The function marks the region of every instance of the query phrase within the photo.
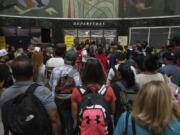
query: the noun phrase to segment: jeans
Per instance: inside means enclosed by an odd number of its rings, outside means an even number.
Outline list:
[[[61,126],[62,124],[61,131],[62,135],[66,135],[66,128],[67,130],[67,135],[73,135],[74,134],[73,127],[73,121],[72,117],[71,112],[70,110],[59,110],[61,121]]]

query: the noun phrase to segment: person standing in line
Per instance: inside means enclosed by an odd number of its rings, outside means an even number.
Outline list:
[[[65,54],[66,50],[66,45],[65,44],[57,43],[54,48],[55,53],[55,57],[50,58],[46,63],[46,67],[48,67],[52,68],[60,66],[64,64],[64,59],[63,58]]]
[[[73,135],[73,121],[71,113],[71,98],[72,88],[69,88],[68,86],[68,92],[63,93],[62,91],[64,90],[65,92],[66,88],[66,84],[72,84],[69,82],[64,81],[61,79],[65,76],[68,78],[72,78],[74,81],[73,87],[78,87],[82,85],[81,78],[79,73],[75,67],[76,55],[72,50],[68,50],[70,51],[67,51],[64,58],[65,62],[65,64],[61,66],[57,67],[52,70],[51,76],[49,82],[50,86],[55,93],[55,100],[58,110],[59,114],[61,118],[62,127],[61,134],[64,135],[67,128],[67,135]],[[63,86],[61,93],[62,92],[61,94],[57,94],[58,88],[58,87],[61,82]],[[58,96],[61,95],[60,97]]]
[[[31,60],[26,56],[18,56],[13,60],[12,64],[11,68],[12,66],[13,75],[16,81],[12,86],[6,89],[5,89],[0,98],[0,107],[1,107],[8,101],[17,97],[17,96],[22,94],[26,92],[26,91],[34,82],[32,81],[33,77],[33,65]],[[43,86],[38,86],[33,94],[40,100],[42,104],[45,108],[48,114],[50,121],[52,125],[52,128],[54,135],[60,135],[60,129],[61,127],[59,119],[60,119],[58,114],[56,105],[54,101],[54,99],[50,91],[47,87]]]
[[[58,67],[64,65],[64,58],[66,50],[66,45],[61,43],[57,43],[54,48],[55,53],[55,57],[53,57],[48,60],[47,59],[46,66],[46,77],[48,81],[50,78],[51,73],[53,69],[53,68]],[[54,93],[53,94],[54,96]]]
[[[108,64],[107,57],[103,55],[103,51],[102,48],[98,48],[98,54],[96,55],[96,59],[98,59],[101,63],[102,64],[105,71],[106,73],[108,70]]]
[[[176,57],[174,53],[172,52],[166,52],[165,54],[164,52],[163,58],[165,66],[161,67],[159,70],[160,73],[165,74],[169,77],[171,77],[172,82],[179,86],[180,86],[180,67],[176,66],[176,64],[174,64],[174,61],[176,61]]]
[[[45,65],[43,64],[43,60],[44,58],[42,52],[41,53],[40,48],[37,49],[39,50],[35,50],[32,54],[33,70],[34,68],[33,80],[38,83],[42,85],[45,85]]]
[[[126,132],[127,134],[128,135],[132,135],[134,131],[138,135],[150,135],[154,134],[171,135],[179,135],[180,124],[176,117],[174,115],[173,110],[175,106],[174,106],[173,102],[173,98],[170,90],[164,82],[160,81],[151,81],[143,86],[139,92],[138,92],[137,96],[133,105],[132,112],[127,112],[123,113],[119,119],[117,126],[114,132],[114,135],[121,135]]]
[[[143,67],[143,71],[140,73],[136,75],[136,81],[140,88],[145,84],[153,80],[165,81],[164,80],[164,78],[162,74],[155,71],[159,68],[159,63],[158,56],[152,54],[150,55],[145,56],[143,63],[142,61],[143,65],[142,63]]]
[[[117,52],[119,53],[116,53],[115,58],[116,56],[116,63],[117,63],[114,67],[110,68],[109,73],[108,71],[108,75],[106,83],[106,84],[110,85],[108,84],[112,83],[113,80],[116,75],[114,70],[118,70],[119,65],[123,63],[126,63],[126,54],[121,52]]]
[[[106,75],[101,64],[97,59],[93,58],[89,58],[85,64],[82,71],[82,83],[83,83],[81,87],[84,87],[91,91],[91,93],[95,93],[105,84],[106,80]],[[77,123],[78,117],[77,119],[78,110],[78,106],[80,103],[83,97],[80,92],[78,88],[74,88],[72,94],[71,98],[72,106],[72,114],[74,122],[74,126],[75,128]],[[109,86],[107,86],[107,89],[103,97],[110,107],[112,114],[115,112],[115,105],[116,97],[114,93],[112,88]]]

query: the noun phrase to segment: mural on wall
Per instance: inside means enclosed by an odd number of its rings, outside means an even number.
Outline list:
[[[159,16],[180,15],[180,0],[0,0],[0,14],[9,15],[31,16],[46,17],[72,18],[114,18],[135,17],[144,17]]]
[[[113,18],[118,17],[118,6],[117,8],[116,3],[119,1],[117,0],[63,0],[63,13],[65,18]]]
[[[63,14],[65,18],[114,18],[133,17],[144,17],[159,16],[180,15],[180,0],[63,0]]]
[[[178,1],[179,4],[179,0],[119,0],[119,16],[124,17],[142,17],[159,16],[166,16],[171,15],[180,14],[180,11],[178,14],[177,11],[179,6],[180,8],[180,4],[178,7],[176,5]]]
[[[3,4],[7,1],[3,0],[1,1],[0,2],[0,11],[1,11],[11,8],[16,5],[16,2],[13,3]]]
[[[62,6],[61,2],[56,1],[55,3],[53,0],[1,0],[0,5],[0,7],[4,7],[2,8],[0,8],[0,12],[1,14],[14,15],[18,15],[35,16],[54,16],[61,17],[62,11],[61,12]]]

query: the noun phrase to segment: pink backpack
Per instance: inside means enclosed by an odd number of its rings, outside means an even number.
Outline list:
[[[80,88],[80,92],[83,96],[83,98],[81,102],[79,107],[78,120],[78,133],[81,135],[92,135],[90,134],[97,135],[112,135],[113,128],[110,113],[111,115],[110,109],[108,105],[104,99],[103,95],[105,94],[106,90],[106,86],[104,86],[96,93],[92,93],[89,91],[82,88]]]

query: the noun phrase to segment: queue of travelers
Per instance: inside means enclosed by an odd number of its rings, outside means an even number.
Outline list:
[[[36,47],[25,52],[22,48],[17,50],[11,49],[0,49],[0,105],[2,113],[2,120],[4,127],[4,134],[21,135],[116,135],[180,135],[180,69],[179,64],[180,60],[179,51],[174,45],[167,46],[157,52],[151,47],[147,46],[146,42],[136,42],[131,47],[127,48],[117,45],[112,44],[107,48],[101,45],[97,45],[93,42],[86,41],[67,50],[65,43],[58,43],[46,48]]]

